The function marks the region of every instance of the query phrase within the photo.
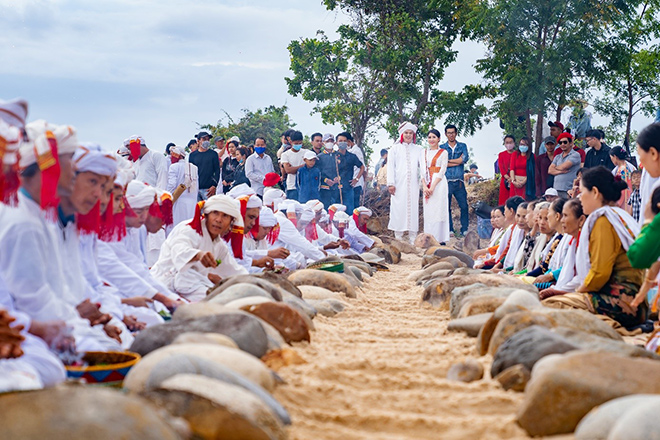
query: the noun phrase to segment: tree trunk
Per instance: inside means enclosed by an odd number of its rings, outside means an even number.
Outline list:
[[[626,149],[629,156],[630,156],[630,143],[631,123],[633,115],[634,104],[633,99],[633,94],[632,83],[629,78],[627,82],[628,98],[628,110],[626,118],[626,130],[624,139],[623,144]]]
[[[525,112],[526,133],[526,135],[531,141],[532,137],[532,130],[530,109],[528,107]]]
[[[542,110],[540,110],[537,115],[536,131],[535,144],[535,154],[538,155],[541,146],[543,141],[543,133],[544,115]]]

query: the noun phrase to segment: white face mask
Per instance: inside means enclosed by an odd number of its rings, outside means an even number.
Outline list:
[[[325,149],[329,150],[332,150],[334,146],[334,143],[330,142],[328,142],[324,144],[325,148]]]
[[[513,143],[505,143],[505,145],[504,145],[507,151],[511,151],[515,148],[515,144]]]

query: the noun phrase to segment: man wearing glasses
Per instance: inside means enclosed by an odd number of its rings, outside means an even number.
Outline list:
[[[549,168],[549,174],[554,175],[554,189],[556,189],[560,197],[568,200],[568,195],[567,191],[571,189],[581,164],[581,158],[578,152],[573,150],[573,138],[571,134],[567,133],[561,133],[557,139],[561,154],[556,154],[552,163]]]

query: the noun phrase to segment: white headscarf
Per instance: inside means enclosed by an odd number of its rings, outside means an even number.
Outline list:
[[[45,160],[52,155],[52,149],[49,139],[54,139],[57,144],[58,155],[73,154],[79,145],[77,138],[75,129],[71,126],[50,124],[43,120],[40,120],[29,123],[25,127],[28,139],[23,141],[20,147],[20,159],[19,164],[20,168],[25,168],[37,162],[37,159]]]
[[[175,153],[181,156],[185,157],[186,153],[184,148],[179,146],[178,146],[175,145],[170,147],[170,154]]]
[[[249,196],[257,193],[249,186],[247,184],[243,183],[232,188],[226,195],[236,199],[243,196]]]
[[[95,144],[85,144],[77,149],[73,157],[73,166],[75,171],[80,172],[92,172],[104,176],[114,176],[117,172],[117,159],[111,154],[102,150],[100,146]]]
[[[269,206],[273,205],[275,201],[279,199],[280,201],[286,199],[286,195],[282,190],[275,188],[270,188],[265,191],[263,197],[263,206]],[[277,209],[277,206],[274,208]]]
[[[20,129],[24,128],[28,111],[28,102],[22,99],[15,99],[7,101],[0,100],[0,119],[8,124],[8,125],[20,128]]]
[[[371,217],[373,214],[371,210],[363,206],[360,206],[354,210],[354,214],[359,214],[357,215],[365,214]]]
[[[270,208],[264,206],[261,209],[259,217],[259,225],[265,227],[273,227],[278,224],[277,219]]]
[[[399,135],[402,135],[405,131],[410,130],[411,130],[415,133],[417,133],[418,127],[410,122],[404,122],[399,126],[398,131]]]
[[[20,146],[22,138],[21,131],[16,126],[12,126],[0,118],[0,143],[5,143],[4,151],[4,155],[0,158],[5,165],[12,165],[16,163],[18,159],[17,152]],[[1,150],[0,154],[2,154]]]
[[[345,212],[341,211],[335,214],[333,218],[333,221],[341,224],[342,223],[348,223],[348,222],[350,218]]]
[[[131,208],[136,209],[147,208],[153,204],[157,197],[157,192],[155,188],[139,180],[132,180],[128,185],[126,191],[126,199]]]
[[[324,208],[324,204],[318,200],[310,200],[304,205],[308,208],[312,209],[314,212],[318,212],[323,210]]]
[[[235,219],[234,225],[240,227],[244,226],[243,218],[240,212],[240,203],[227,195],[215,195],[210,197],[205,201],[203,209],[203,214],[208,214],[215,211],[224,213],[231,216]]]

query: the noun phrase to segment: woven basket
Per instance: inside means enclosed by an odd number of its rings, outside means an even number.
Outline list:
[[[124,379],[128,372],[141,358],[139,354],[130,352],[119,352],[115,351],[107,352],[96,352],[92,351],[85,354],[82,360],[88,364],[85,366],[66,366],[67,376],[72,379],[77,379],[85,382],[89,385],[105,386],[112,387],[121,387]]]
[[[306,267],[309,269],[314,269],[326,271],[330,272],[334,272],[343,273],[344,271],[344,262],[322,262],[320,263],[313,263]]]

